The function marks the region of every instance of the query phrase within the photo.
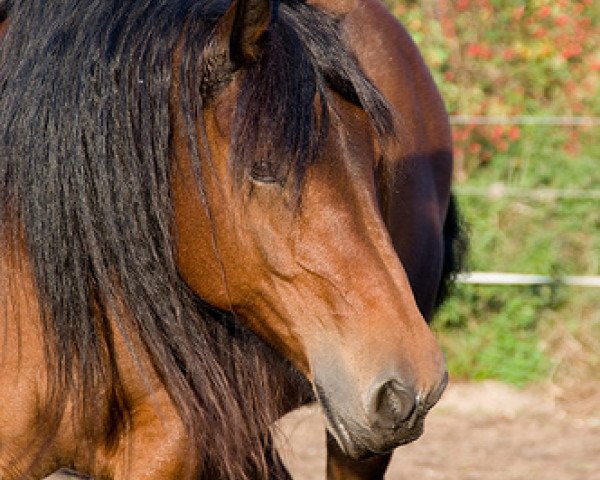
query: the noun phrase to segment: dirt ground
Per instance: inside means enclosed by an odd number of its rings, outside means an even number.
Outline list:
[[[496,382],[468,383],[452,383],[437,406],[431,411],[426,422],[424,435],[418,441],[397,450],[385,480],[600,480],[600,385],[596,384],[574,386],[567,391],[550,386],[540,386],[524,390],[518,390]],[[294,412],[283,419],[278,426],[278,445],[295,480],[323,480],[325,476],[325,438],[323,421],[317,407],[309,407]],[[45,480],[64,480],[69,477],[54,475]]]
[[[600,480],[600,385],[582,387],[576,396],[549,386],[518,390],[496,382],[486,382],[474,384],[451,384],[441,401],[430,413],[426,422],[424,435],[417,442],[397,449],[386,477],[387,480],[417,479],[426,480]],[[323,480],[325,467],[323,422],[317,408],[312,407],[291,413],[280,424],[281,433],[280,448],[295,480]]]

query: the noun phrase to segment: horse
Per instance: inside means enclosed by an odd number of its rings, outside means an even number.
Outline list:
[[[382,479],[393,449],[420,437],[425,416],[440,398],[448,380],[444,360],[428,324],[458,263],[463,242],[450,190],[452,159],[448,120],[438,92],[409,34],[374,0],[232,0],[88,0],[0,0],[0,479],[41,478],[64,466],[97,479],[231,479],[290,478],[273,446],[270,428],[278,417],[306,402],[318,401],[327,422],[329,479]]]

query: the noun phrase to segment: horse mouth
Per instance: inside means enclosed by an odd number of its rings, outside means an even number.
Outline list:
[[[426,411],[419,408],[415,410],[409,419],[400,426],[393,428],[383,428],[373,425],[364,425],[357,421],[346,419],[336,413],[323,391],[317,386],[317,396],[326,420],[327,429],[342,452],[349,457],[355,460],[366,460],[372,457],[388,453],[398,447],[415,441],[422,435],[424,428],[424,419]]]

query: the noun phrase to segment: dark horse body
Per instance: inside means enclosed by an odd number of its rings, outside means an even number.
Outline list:
[[[63,466],[100,478],[172,479],[193,478],[287,478],[271,446],[269,427],[278,416],[316,397],[328,419],[328,478],[381,479],[393,448],[419,437],[427,410],[435,404],[447,382],[443,358],[427,326],[443,282],[453,268],[453,247],[458,233],[449,191],[452,163],[449,128],[440,96],[408,35],[376,0],[273,4],[270,0],[205,1],[0,1],[0,417],[0,479],[40,478]]]

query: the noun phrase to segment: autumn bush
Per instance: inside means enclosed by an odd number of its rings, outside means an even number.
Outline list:
[[[600,116],[600,4],[595,0],[533,0],[525,2],[512,0],[425,0],[412,2],[389,0],[390,9],[406,26],[419,46],[441,90],[450,114],[494,116],[532,115],[539,116]],[[480,163],[490,161],[494,154],[516,151],[520,143],[531,141],[532,131],[526,137],[518,125],[496,125],[492,126],[458,125],[454,129],[455,150],[458,177],[465,179]],[[568,155],[577,154],[593,134],[597,142],[597,129],[578,127],[559,132],[557,147]],[[542,129],[541,136],[547,138],[549,131]]]

